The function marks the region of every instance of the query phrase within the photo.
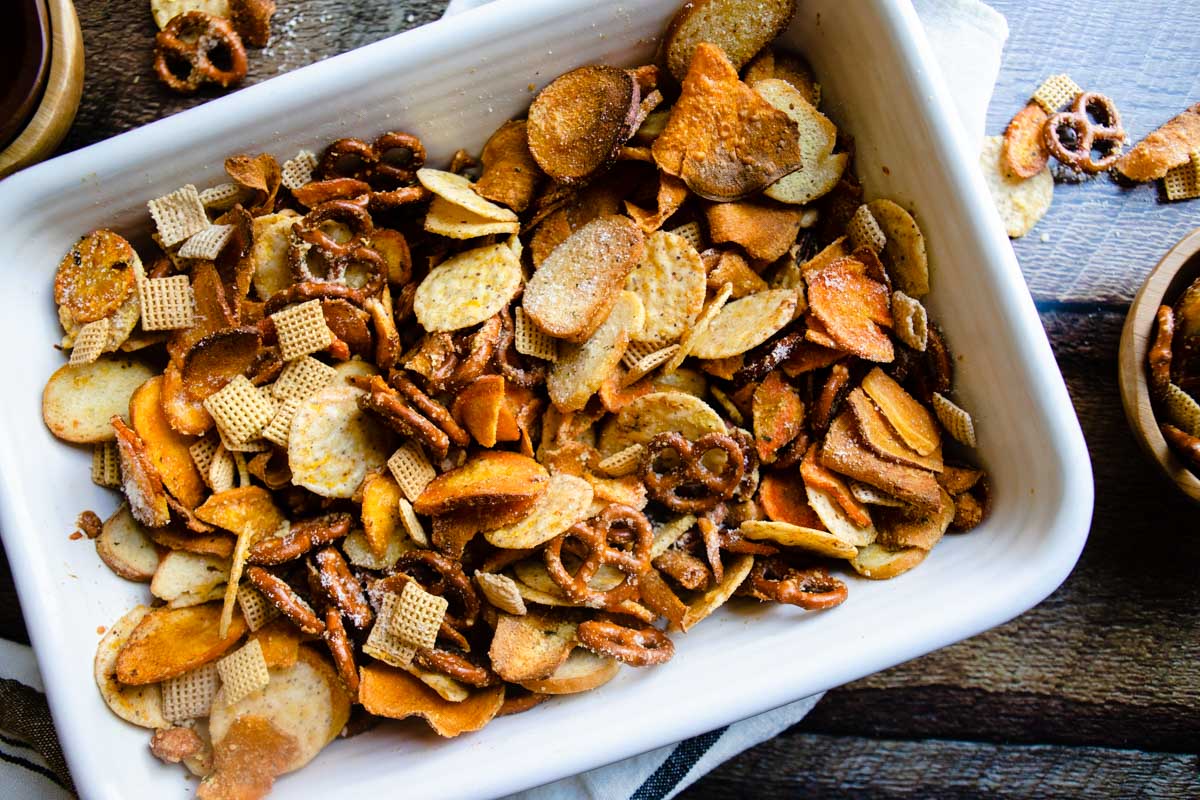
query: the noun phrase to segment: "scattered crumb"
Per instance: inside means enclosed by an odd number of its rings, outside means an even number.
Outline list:
[[[83,534],[78,531],[76,531],[69,535],[69,539],[73,541],[79,540],[79,539],[83,538]]]
[[[99,635],[103,635],[106,631],[106,626],[102,625],[98,625],[95,632]]]
[[[1042,243],[1046,243],[1050,241],[1051,237],[1050,237],[1049,233],[1043,232],[1040,236],[1040,240]]]
[[[94,511],[86,510],[79,514],[76,521],[76,527],[91,539],[94,539],[100,535],[102,528],[102,521]],[[77,538],[73,534],[72,539]]]

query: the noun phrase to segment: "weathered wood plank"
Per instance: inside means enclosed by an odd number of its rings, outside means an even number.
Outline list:
[[[799,734],[779,737],[757,747],[722,766],[678,796],[682,800],[702,800],[746,796],[758,798],[804,798],[808,800],[853,797],[888,798],[935,797],[941,800],[982,797],[1019,800],[1047,798],[1104,797],[1193,798],[1200,794],[1196,755],[1099,748],[997,745],[955,741],[897,741]]]

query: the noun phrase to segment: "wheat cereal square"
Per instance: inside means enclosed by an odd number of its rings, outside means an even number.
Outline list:
[[[235,183],[227,182],[199,191],[199,197],[202,204],[206,209],[213,209],[219,211],[225,211],[231,209],[243,197],[243,189]]]
[[[260,629],[267,623],[279,615],[280,611],[259,592],[250,586],[243,584],[237,588],[237,601],[249,628],[252,632]]]
[[[622,379],[622,385],[627,386],[639,380],[667,362],[680,350],[681,344],[673,344],[654,351],[643,356],[634,363]]]
[[[204,407],[214,418],[223,442],[228,450],[231,443],[236,446],[248,443],[260,433],[274,415],[274,407],[270,400],[244,376],[240,375],[204,401]]]
[[[1049,114],[1054,114],[1073,101],[1084,90],[1066,74],[1057,74],[1049,77],[1038,87],[1031,98],[1041,106]]]
[[[232,237],[234,230],[234,225],[211,225],[187,239],[176,253],[180,258],[215,260]]]
[[[398,502],[401,521],[405,530],[413,541],[422,547],[430,547],[430,541],[410,501],[402,497]]]
[[[535,324],[522,307],[516,307],[514,339],[516,348],[519,353],[552,362],[558,359],[557,341],[539,328]]]
[[[688,241],[697,252],[701,252],[704,248],[704,239],[702,230],[698,222],[693,221],[684,224],[673,229],[667,232],[681,237]]]
[[[142,327],[144,331],[173,330],[190,328],[195,322],[194,294],[187,275],[175,275],[170,277],[142,279],[137,285],[140,297],[141,307]]]
[[[220,445],[219,441],[210,436],[204,436],[189,447],[189,452],[195,465],[202,475],[207,475],[208,471],[213,459],[217,452]]]
[[[282,179],[282,184],[285,188],[294,191],[312,181],[313,174],[318,164],[318,160],[315,154],[306,150],[301,150],[291,159],[285,161],[281,167]]]
[[[407,442],[395,451],[386,464],[400,487],[404,495],[410,502],[414,502],[436,476],[436,472],[418,446],[411,442]]]
[[[855,211],[847,227],[847,233],[854,248],[865,247],[877,253],[881,251],[886,244],[886,235],[866,204],[862,204]]]
[[[415,581],[409,581],[405,585],[389,622],[389,631],[405,644],[420,649],[432,648],[436,642],[437,635],[448,607],[448,599],[424,591]]]
[[[645,449],[644,444],[634,443],[620,451],[611,455],[599,462],[598,466],[600,470],[612,477],[621,477],[631,474],[637,470]]]
[[[119,469],[119,461],[115,442],[109,441],[98,443],[93,446],[92,461],[92,479],[95,484],[109,488],[120,488],[122,484]]]
[[[270,316],[275,326],[283,360],[290,361],[326,349],[333,340],[333,334],[326,323],[320,300],[314,300],[289,307]]]
[[[919,300],[913,298],[898,290],[893,293],[892,300],[892,307],[895,334],[905,345],[919,352],[924,352],[927,346],[928,332],[928,319],[926,310]]]
[[[224,690],[226,703],[232,705],[249,695],[266,687],[269,683],[269,672],[259,639],[251,639],[245,645],[217,661],[217,666]]]
[[[972,447],[976,447],[976,436],[971,415],[966,411],[939,393],[933,393],[932,398],[932,404],[937,418],[947,432],[956,440],[962,444]]]
[[[209,225],[209,220],[198,191],[194,185],[188,184],[173,192],[149,201],[147,206],[163,244],[168,249],[196,234]]]
[[[294,397],[286,397],[279,402],[275,413],[268,425],[262,430],[262,437],[268,441],[285,448],[287,447],[292,421],[299,407],[301,401]]]
[[[337,369],[309,356],[304,356],[289,362],[271,387],[272,394],[278,399],[291,398],[302,400],[325,388],[337,378]]]
[[[386,593],[381,597],[375,623],[363,647],[364,653],[395,667],[406,668],[411,665],[416,649],[395,636],[391,629],[391,623],[400,602],[400,596],[394,593]]]
[[[216,663],[210,663],[177,677],[164,680],[161,685],[163,715],[172,722],[181,722],[209,716],[212,705],[220,687],[220,679]]]
[[[106,317],[86,324],[77,333],[74,340],[69,361],[70,365],[87,364],[95,362],[104,351],[107,346],[112,330],[111,320]]]

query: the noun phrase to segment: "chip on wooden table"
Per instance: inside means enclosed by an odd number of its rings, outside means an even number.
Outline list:
[[[92,481],[98,485],[110,488],[117,488],[121,486],[121,480],[119,468],[119,459],[115,442],[110,441],[93,444],[92,471]]]
[[[245,376],[239,375],[219,391],[209,396],[204,402],[204,407],[214,419],[224,440],[236,444],[246,443],[258,435],[274,416],[275,410],[271,402]]]
[[[248,585],[239,585],[237,592],[237,602],[251,632],[257,631],[274,618],[280,613],[277,607],[266,599],[260,592]]]
[[[600,470],[613,477],[620,477],[631,474],[637,470],[645,449],[644,444],[634,443],[620,451],[600,461],[597,466]]]
[[[1194,151],[1189,156],[1188,161],[1168,170],[1163,179],[1165,192],[1168,199],[1172,201],[1179,201],[1200,198],[1200,151]]]
[[[295,397],[286,397],[277,404],[275,413],[267,425],[262,431],[262,437],[267,440],[282,447],[287,448],[289,435],[293,420],[299,407],[301,400]]]
[[[173,722],[182,722],[208,716],[220,686],[220,679],[217,663],[209,663],[176,677],[164,680],[161,685],[163,716]]]
[[[926,310],[921,302],[898,290],[892,293],[892,310],[894,323],[893,332],[907,346],[919,352],[924,352],[927,346],[928,332],[928,319]]]
[[[259,639],[251,639],[242,647],[220,659],[217,664],[224,691],[224,698],[228,704],[234,704],[249,695],[264,688],[269,684],[270,675]]]
[[[501,574],[481,572],[477,570],[474,575],[476,583],[481,591],[489,602],[498,609],[507,613],[519,616],[527,614],[527,609],[518,589],[516,582],[508,576]]]
[[[1027,179],[1014,178],[1006,175],[1002,158],[1002,136],[986,137],[980,156],[980,165],[994,203],[1010,238],[1018,238],[1029,232],[1051,206],[1054,190],[1053,176],[1048,168]]]
[[[234,233],[234,226],[227,224],[210,225],[187,239],[180,247],[177,253],[180,258],[215,260],[232,237]]]
[[[514,336],[516,349],[519,353],[552,362],[557,360],[558,354],[557,341],[536,326],[523,307],[519,306],[515,310],[514,320],[515,324]]]
[[[137,283],[141,308],[142,329],[148,331],[183,329],[191,327],[195,321],[195,301],[192,287],[186,275],[175,275],[170,277],[142,279]]]
[[[866,247],[877,253],[884,249],[887,241],[886,235],[868,206],[864,204],[858,207],[851,218],[846,231],[849,238],[854,248]]]
[[[299,399],[304,399],[326,387],[337,378],[337,369],[309,356],[304,356],[288,362],[277,379],[271,386],[271,391],[274,396],[281,399],[292,397]]]
[[[149,201],[147,205],[164,248],[169,249],[209,226],[208,217],[195,185],[188,184],[173,192]]]
[[[1035,91],[1031,98],[1037,103],[1049,114],[1053,114],[1059,111],[1065,106],[1073,102],[1078,95],[1084,90],[1066,74],[1055,74],[1046,79]]]
[[[318,164],[317,156],[308,150],[300,150],[294,157],[285,161],[281,167],[281,182],[284,187],[293,191],[312,181],[314,172]]]
[[[332,343],[334,336],[327,324],[320,300],[312,300],[307,302],[291,306],[269,316],[274,323],[283,360],[290,361],[326,349]]]
[[[363,652],[385,663],[405,669],[411,664],[416,652],[416,648],[398,637],[392,630],[391,625],[401,598],[398,594],[388,592],[380,598],[375,622],[367,639],[363,646]]]
[[[71,365],[94,363],[104,351],[109,343],[112,327],[111,320],[106,317],[86,324],[77,333],[74,340],[69,361]]]
[[[436,644],[437,635],[449,604],[446,598],[426,592],[416,581],[409,581],[404,586],[389,623],[389,631],[402,641],[418,649],[431,648]]]
[[[935,413],[942,425],[951,436],[962,444],[972,447],[976,447],[976,439],[973,421],[969,413],[939,393],[933,393],[932,403]]]
[[[437,475],[435,470],[420,448],[412,442],[407,442],[395,451],[386,463],[408,501],[414,502]]]

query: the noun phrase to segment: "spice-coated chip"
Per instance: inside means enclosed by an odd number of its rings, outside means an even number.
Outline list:
[[[368,712],[377,716],[398,719],[415,716],[423,718],[437,734],[444,737],[451,737],[480,729],[494,717],[503,703],[504,689],[502,685],[473,692],[463,702],[451,702],[441,697],[418,678],[402,670],[379,664],[369,664],[362,667],[359,700]]]
[[[940,445],[924,457],[908,446],[898,434],[878,407],[861,388],[854,388],[844,402],[854,419],[858,433],[865,444],[883,458],[936,472],[942,471],[943,465]]]
[[[497,450],[486,450],[472,457],[462,466],[444,473],[433,480],[413,503],[414,510],[421,515],[436,515],[479,506],[494,506],[534,499],[545,491],[548,475],[545,468],[535,460],[517,453]]]
[[[679,349],[671,359],[665,364],[663,369],[665,373],[670,374],[680,367],[686,358],[691,355],[696,343],[705,336],[712,321],[718,316],[733,293],[733,287],[731,283],[725,283],[707,303],[697,319],[679,342]]]
[[[780,202],[797,205],[807,204],[827,194],[837,185],[849,161],[849,154],[844,152],[833,153],[837,140],[837,129],[829,119],[808,102],[800,91],[786,81],[779,79],[768,79],[754,84],[754,90],[770,104],[787,115],[796,126],[800,150],[805,154],[804,163],[766,188],[764,195]]]
[[[101,695],[108,707],[119,717],[133,724],[148,728],[166,727],[170,718],[164,714],[162,697],[159,684],[128,686],[119,681],[116,674],[116,662],[119,654],[124,648],[133,632],[150,611],[147,606],[139,605],[127,612],[108,629],[98,643],[93,666],[94,678]]]
[[[641,302],[635,294],[620,290],[608,316],[583,344],[567,344],[563,346],[559,358],[552,366],[547,381],[547,390],[551,400],[561,411],[580,410],[618,366],[632,336],[642,329],[646,318]]]
[[[303,401],[293,418],[288,443],[288,460],[294,483],[324,497],[350,498],[368,472],[384,465],[393,449],[393,433],[374,416],[361,408],[358,401],[363,393],[354,387],[334,384],[325,388]]]
[[[889,364],[894,358],[894,346],[885,328],[890,328],[893,322],[889,304],[889,293],[886,285],[873,280],[861,272],[861,263],[849,256],[806,276],[810,312],[822,323],[834,346],[867,360]]]
[[[605,423],[598,442],[598,448],[605,456],[617,453],[633,444],[646,444],[659,433],[677,431],[690,440],[695,440],[708,433],[727,432],[726,424],[712,407],[696,396],[678,391],[667,391],[647,394],[631,402],[614,418]]]
[[[537,499],[526,517],[518,521],[484,533],[485,537],[493,546],[510,549],[533,548],[555,537],[577,522],[585,518],[593,498],[593,488],[586,480],[570,475],[559,473],[551,476],[542,495]]]
[[[107,317],[115,312],[135,292],[137,276],[141,269],[140,259],[130,244],[122,237],[111,231],[101,229],[89,233],[74,244],[60,263],[54,279],[54,298],[59,307],[59,317],[69,334],[74,334],[79,326]]]
[[[635,341],[666,345],[679,339],[702,310],[706,292],[706,272],[699,254],[684,237],[662,231],[651,234],[646,241],[645,253],[626,279],[625,289],[637,295],[643,304],[646,320],[642,330],[633,337]]]
[[[528,147],[527,124],[524,120],[508,121],[493,133],[481,152],[482,174],[472,189],[482,197],[508,207],[518,212],[524,211],[532,202],[541,173]]]
[[[843,559],[853,558],[857,553],[857,547],[843,540],[835,533],[795,525],[785,522],[758,520],[747,520],[737,530],[749,539],[770,541],[788,547],[793,547],[808,551],[824,557]]]
[[[763,343],[792,320],[797,298],[795,291],[783,289],[776,289],[749,296],[725,305],[707,326],[707,330],[695,341],[691,349],[691,355],[703,359],[714,359],[725,358],[743,353]]]
[[[469,250],[443,262],[433,269],[417,288],[413,308],[418,320],[428,332],[451,331],[478,325],[498,313],[519,291],[522,279],[520,263],[506,244],[497,244]]]
[[[439,196],[435,196],[425,217],[424,226],[426,231],[449,238],[463,240],[484,236],[503,234],[516,234],[519,229],[519,223],[515,221],[499,221],[482,216]]]
[[[1046,168],[1050,156],[1043,132],[1043,128],[1050,115],[1036,102],[1032,101],[1012,118],[1003,135],[1002,154],[1002,164],[1006,174],[1014,178],[1031,178]]]
[[[513,211],[488,201],[476,192],[472,183],[467,177],[446,171],[424,168],[417,171],[417,179],[430,191],[450,203],[466,210],[488,221],[501,222],[517,222],[517,216]]]
[[[1048,168],[1027,179],[1009,177],[1005,172],[1002,157],[1002,140],[999,136],[986,138],[980,156],[980,165],[994,203],[1010,238],[1018,238],[1026,234],[1044,215],[1051,205],[1054,189],[1054,180]]]
[[[940,437],[930,412],[881,369],[877,367],[865,376],[861,385],[863,390],[878,406],[891,425],[899,434],[906,444],[922,456],[930,456],[940,445]]]

